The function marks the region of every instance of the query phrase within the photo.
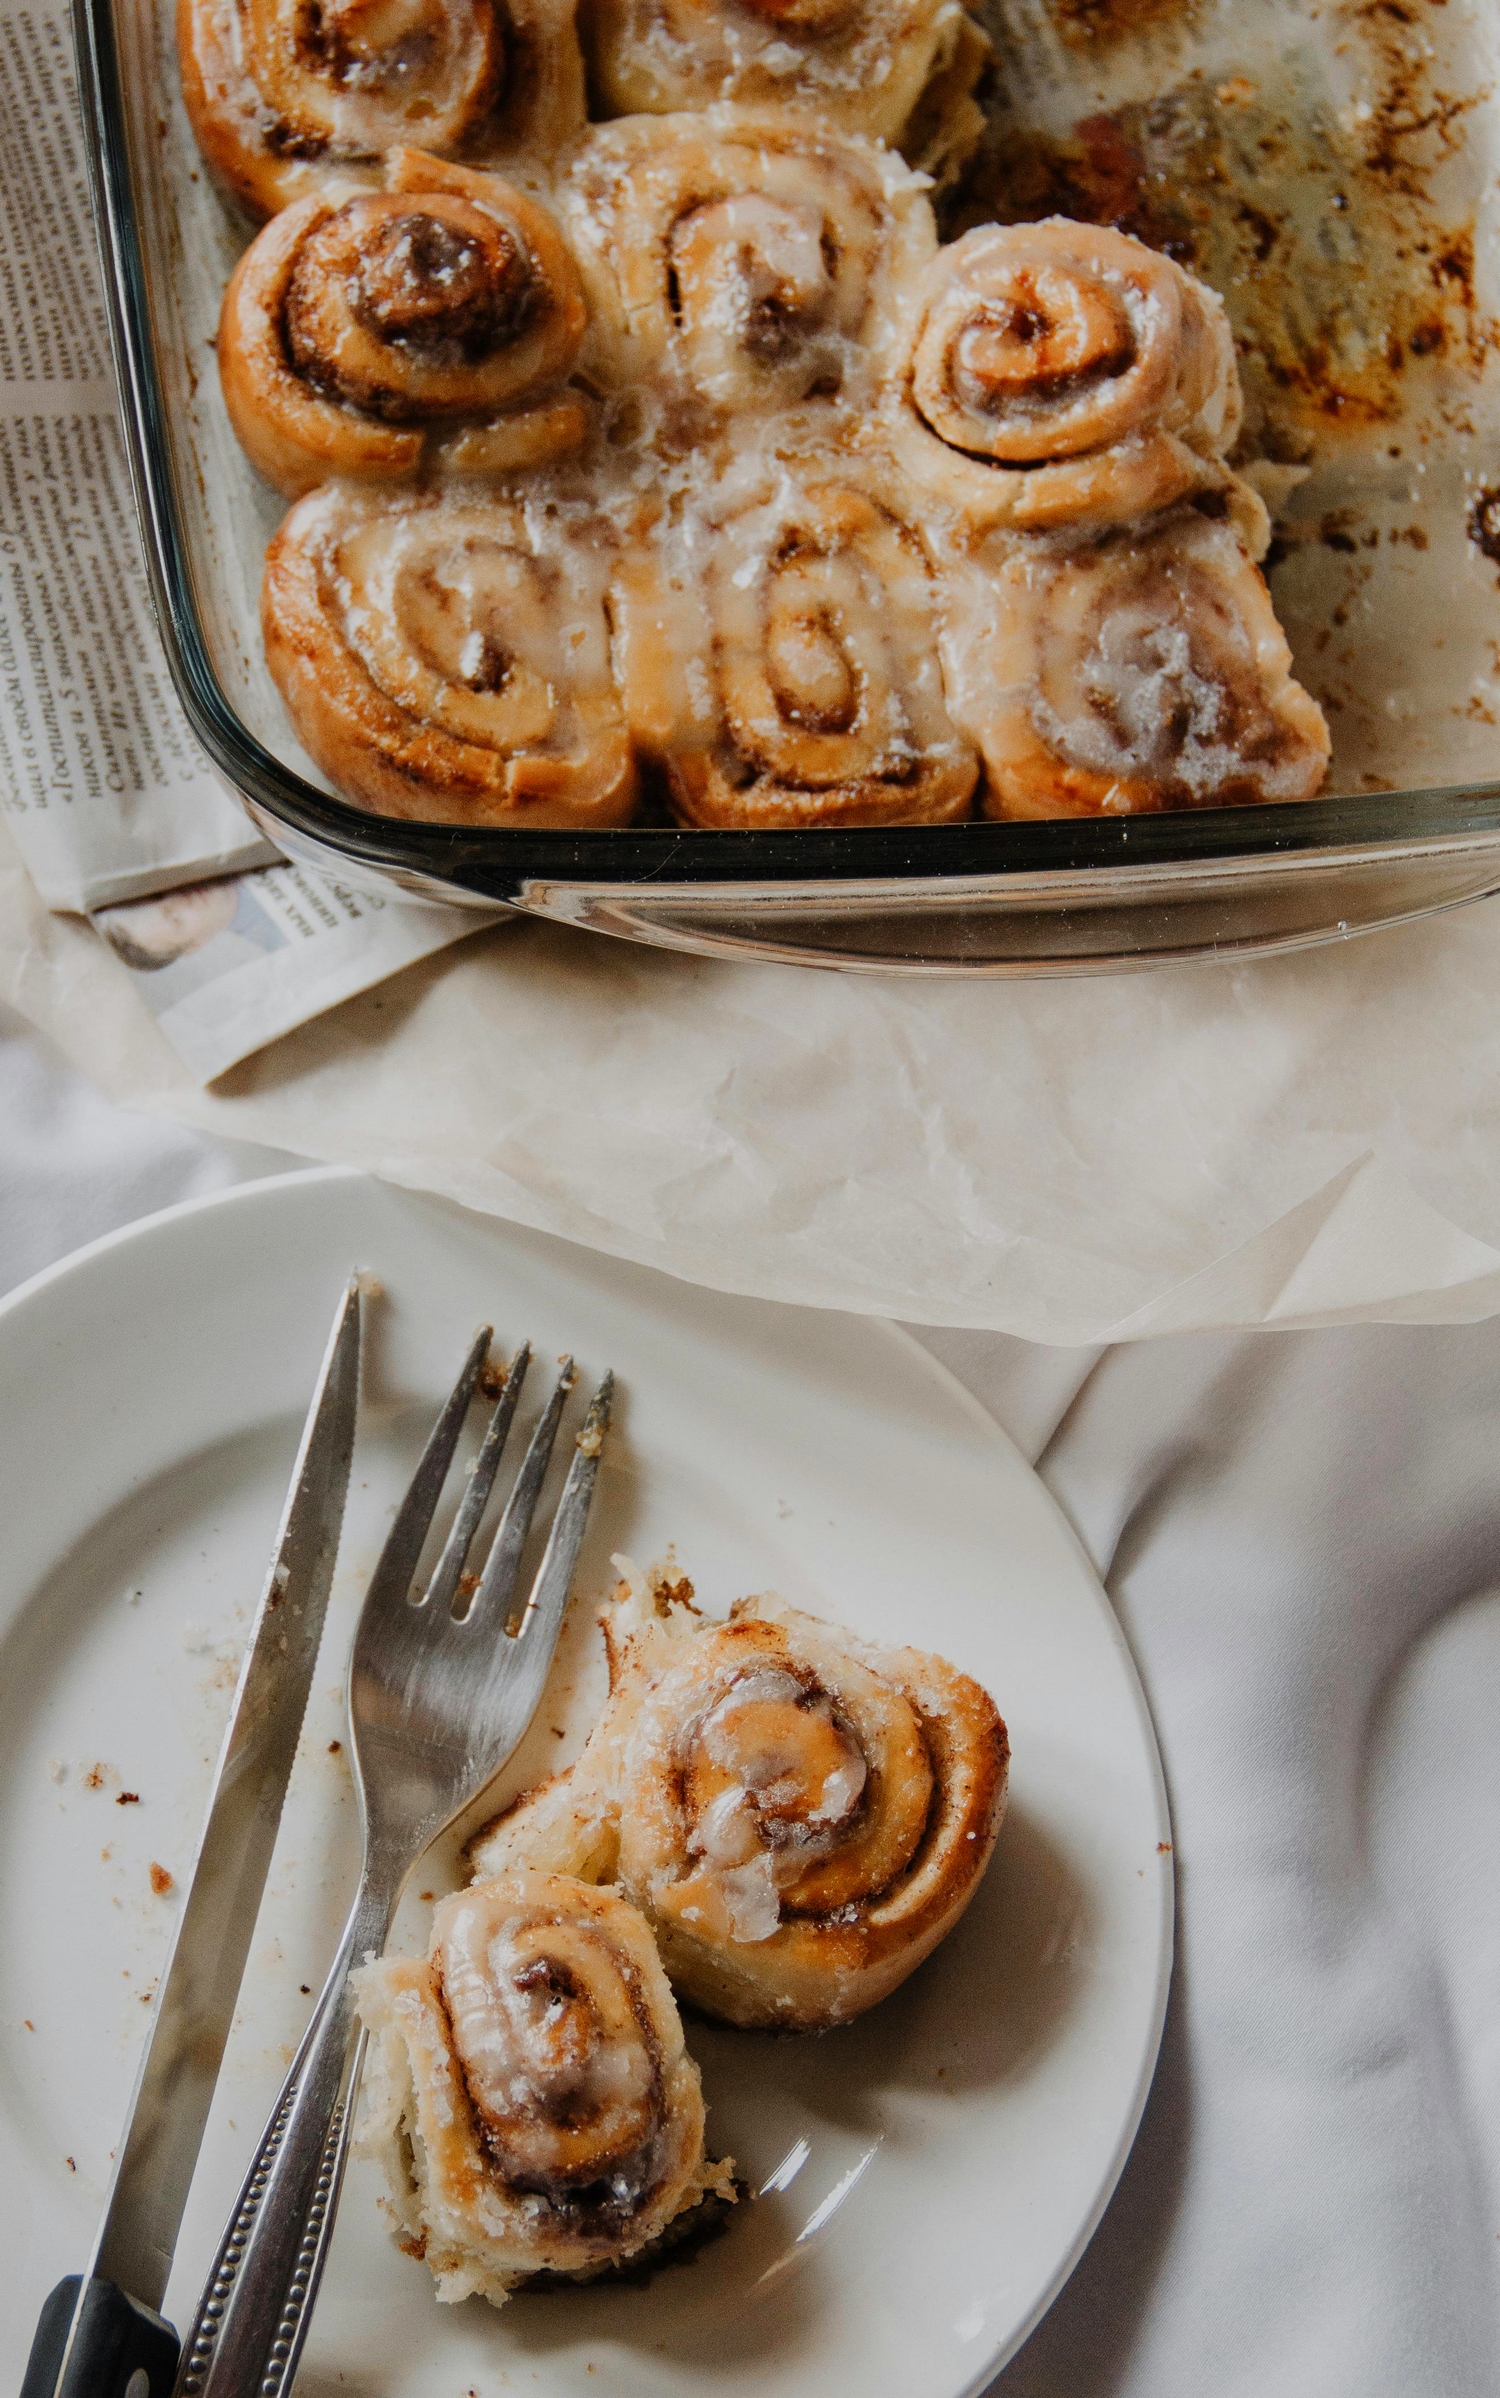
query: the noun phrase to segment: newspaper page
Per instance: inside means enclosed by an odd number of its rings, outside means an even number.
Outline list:
[[[494,912],[365,894],[310,868],[283,863],[197,751],[172,687],[153,623],[113,384],[66,9],[55,0],[0,0],[0,799],[34,883],[50,908],[88,913],[186,1066],[205,1083],[287,1031],[489,921]]]
[[[152,620],[109,360],[98,262],[81,140],[67,11],[52,0],[0,0],[0,794],[29,869],[49,906],[85,910],[185,878],[268,861],[277,855],[196,750],[174,693]]]
[[[304,865],[286,861],[258,871],[191,882],[164,893],[97,911],[91,921],[132,977],[133,986],[191,1073],[204,1085],[281,1035],[461,936],[495,921],[491,911],[401,901],[354,889]]]

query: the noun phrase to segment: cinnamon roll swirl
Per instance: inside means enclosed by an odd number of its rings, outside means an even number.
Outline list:
[[[943,99],[951,109],[963,106],[989,57],[988,45],[955,0],[714,0],[594,0],[585,34],[593,80],[609,115],[702,110],[719,101],[800,108],[841,130],[868,135],[903,147],[902,134],[931,86],[946,79]]]
[[[663,762],[675,812],[682,823],[705,828],[775,829],[945,823],[967,815],[979,774],[974,745],[953,724],[944,700],[936,629],[937,589],[924,551],[910,525],[832,462],[780,460],[722,484],[699,521],[659,532],[654,550],[635,545],[619,569],[612,594],[617,667],[627,719],[640,750]]]
[[[1242,401],[1232,334],[1220,297],[1170,260],[1115,230],[1055,218],[1034,224],[980,226],[940,252],[909,302],[894,403],[898,455],[922,492],[962,530],[1040,530],[1076,523],[1125,524],[1190,492],[1230,481],[1223,462],[1239,431]]]
[[[705,2011],[742,2026],[818,2030],[853,2018],[887,1995],[928,1955],[963,1913],[988,1862],[1004,1810],[1008,1757],[1006,1731],[987,1692],[942,1660],[910,1649],[880,1651],[773,1600],[742,1601],[726,1625],[709,1624],[636,1578],[611,1632],[612,1691],[604,1716],[575,1768],[522,1801],[474,1846],[476,1869],[487,1874],[533,1858],[618,1883],[650,1921],[673,1986]]]
[[[480,2293],[496,2305],[539,2271],[586,2279],[650,2246],[680,2214],[706,2197],[733,2198],[732,2167],[706,2162],[700,2073],[685,2051],[677,2010],[646,1924],[621,1894],[542,1872],[516,1870],[439,1903],[427,1959],[370,1963],[355,1975],[360,2014],[371,2035],[362,2144],[384,2165],[400,2244],[427,2260],[445,2302]]]
[[[635,118],[595,130],[575,162],[562,196],[563,219],[584,277],[592,321],[586,359],[603,387],[624,392],[654,386],[688,403],[687,437],[702,430],[701,419],[749,409],[765,414],[816,396],[854,397],[867,386],[889,334],[896,289],[932,255],[937,237],[919,182],[871,144],[841,137],[789,113],[722,108],[706,114]]]
[[[178,0],[178,46],[186,106],[201,150],[220,181],[257,216],[267,216],[314,191],[376,183],[383,155],[398,144],[418,142],[425,151],[493,160],[548,159],[579,135],[585,122],[582,65],[574,27],[574,0]]]
[[[611,673],[602,598],[607,567],[596,526],[534,500],[525,508],[500,498],[480,503],[456,494],[385,494],[329,485],[297,503],[267,551],[261,615],[268,663],[302,744],[340,792],[375,813],[454,824],[609,827],[630,821],[636,777]]]
[[[557,228],[542,207],[498,178],[399,149],[388,164],[389,190],[336,201],[314,194],[279,213],[244,253],[226,292],[216,345],[230,423],[256,468],[290,499],[332,476],[385,481],[414,473],[433,446],[429,431],[471,418],[463,471],[533,466],[583,444],[589,421],[578,395],[557,388],[582,339],[586,312],[576,272]]]
[[[1293,677],[1291,655],[1263,579],[1230,521],[1210,521],[1188,504],[1152,526],[1081,542],[1039,537],[980,561],[950,616],[946,656],[950,705],[983,749],[986,772],[985,812],[992,817],[1025,818],[1135,812],[1308,799],[1324,783],[1330,752],[1328,727],[1315,701]]]

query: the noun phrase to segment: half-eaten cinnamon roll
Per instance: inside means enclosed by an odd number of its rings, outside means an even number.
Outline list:
[[[603,386],[620,391],[655,386],[712,414],[789,408],[810,397],[855,396],[868,385],[889,334],[896,289],[931,257],[937,238],[919,182],[880,149],[785,112],[723,108],[696,115],[633,118],[595,130],[577,159],[561,196],[562,216],[583,273],[592,321],[585,359]]]
[[[230,423],[258,471],[290,499],[333,477],[383,481],[410,476],[437,451],[452,472],[509,471],[543,463],[581,445],[589,428],[584,403],[559,385],[581,341],[587,315],[577,274],[557,228],[542,207],[499,178],[400,149],[388,163],[388,190],[336,201],[313,194],[275,216],[243,255],[226,292],[216,343],[220,375]]]
[[[684,2045],[677,2010],[646,1924],[621,1894],[542,1872],[516,1871],[485,1881],[438,1904],[427,1958],[369,1963],[355,1974],[360,2014],[371,2035],[361,2145],[384,2165],[399,2243],[428,2262],[445,2302],[480,2293],[497,2306],[530,2277],[542,2272],[586,2280],[651,2246],[687,2208],[734,2198],[732,2166],[706,2161],[700,2076]]]
[[[498,498],[480,503],[453,493],[387,494],[329,485],[305,497],[290,513],[267,551],[261,621],[270,669],[303,745],[341,793],[378,814],[453,824],[613,827],[629,821],[637,796],[634,767],[611,674],[602,596],[608,566],[593,522]]]
[[[955,0],[715,0],[594,0],[585,34],[592,75],[609,115],[702,110],[719,101],[798,108],[841,130],[868,135],[904,148],[903,135],[933,84],[941,84],[941,115],[949,121],[962,110],[989,56],[988,43]],[[940,114],[932,109],[929,141]]]
[[[770,459],[731,473],[683,523],[664,523],[621,556],[611,596],[617,670],[627,717],[640,752],[662,761],[679,821],[707,829],[777,829],[947,823],[968,815],[979,774],[975,748],[955,726],[945,704],[936,627],[938,588],[921,543],[890,503],[854,481],[838,459]]]
[[[989,1860],[1004,1809],[1008,1760],[1007,1732],[987,1692],[942,1660],[911,1649],[880,1650],[772,1600],[741,1601],[726,1624],[712,1625],[637,1575],[609,1630],[613,1688],[602,1719],[573,1770],[526,1797],[473,1846],[475,1869],[486,1874],[531,1861],[617,1883],[649,1918],[673,1986],[704,2010],[741,2026],[816,2030],[849,2020],[886,1996],[930,1953],[963,1913]]]
[[[383,155],[396,145],[418,143],[428,152],[487,160],[549,160],[583,130],[583,68],[574,27],[574,0],[178,0],[177,32],[184,98],[199,146],[218,179],[255,214],[264,217],[314,191],[378,182]]]
[[[1202,486],[1228,482],[1223,460],[1237,435],[1243,405],[1231,330],[1219,296],[1165,257],[1115,230],[1054,218],[1039,223],[977,228],[940,251],[909,302],[894,407],[899,456],[921,491],[964,533],[1005,526],[1034,531],[1074,523],[1124,524]]]
[[[951,580],[946,659],[950,705],[985,755],[985,813],[1003,819],[1122,813],[1308,799],[1324,783],[1330,752],[1329,732],[1319,706],[1293,676],[1291,655],[1266,585],[1231,521],[1207,519],[1189,503],[1150,526],[1088,540],[1037,538],[999,545],[976,560],[972,577]]]

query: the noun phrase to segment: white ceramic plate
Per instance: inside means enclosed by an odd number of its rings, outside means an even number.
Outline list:
[[[931,1646],[985,1682],[1008,1718],[1014,1753],[1011,1807],[988,1880],[955,1935],[894,1998],[858,2024],[819,2039],[770,2039],[690,2024],[710,2102],[710,2136],[760,2192],[714,2246],[645,2286],[438,2307],[426,2271],[387,2243],[370,2167],[354,2166],[299,2390],[305,2398],[483,2398],[516,2388],[567,2398],[716,2391],[728,2398],[951,2398],[979,2390],[1035,2323],[1087,2242],[1132,2139],[1156,2055],[1170,1963],[1173,1882],[1160,1766],[1136,1674],[1097,1582],[1050,1498],[991,1420],[910,1340],[873,1321],[734,1300],[333,1170],[257,1184],[148,1220],[43,1276],[0,1308],[0,2144],[0,2384],[16,2387],[41,2296],[84,2260],[176,1900],[152,1890],[152,1865],[183,1873],[326,1326],[351,1265],[380,1277],[367,1398],[330,1628],[244,1995],[179,2252],[167,2310],[182,2324],[332,1945],[355,1864],[339,1690],[349,1627],[396,1494],[476,1320],[620,1373],[624,1391],[555,1680],[513,1782],[570,1753],[601,1681],[592,1616],[616,1549],[648,1562],[672,1544],[712,1612],[763,1587],[869,1635]]]

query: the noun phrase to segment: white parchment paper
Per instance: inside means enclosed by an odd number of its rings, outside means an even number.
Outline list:
[[[1356,1320],[1467,1321],[1500,1311],[1500,902],[1292,958],[1094,980],[966,987],[697,960],[528,922],[481,932],[306,1025],[202,1091],[170,1048],[119,965],[82,922],[47,914],[14,853],[0,846],[0,988],[110,1094],[132,1107],[377,1173],[710,1285],[767,1297],[1075,1343],[1230,1325],[1290,1326]]]

